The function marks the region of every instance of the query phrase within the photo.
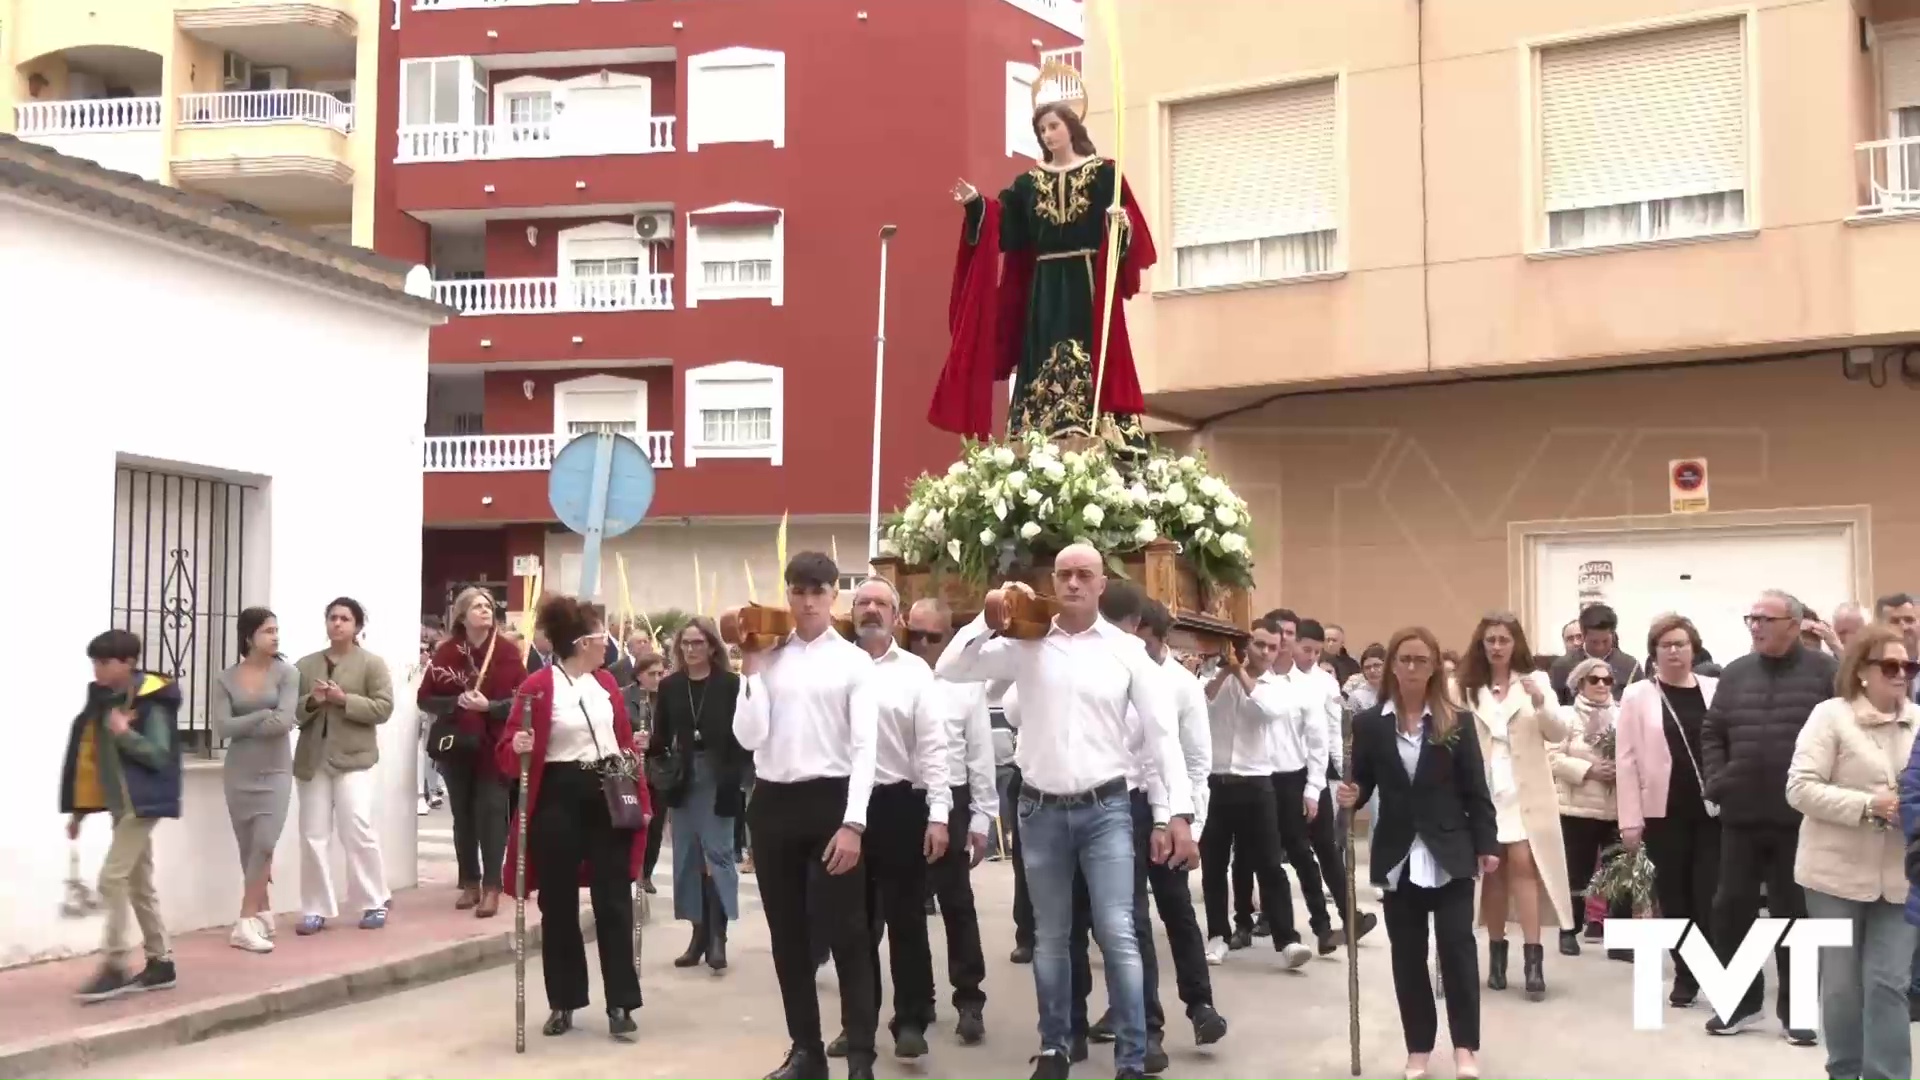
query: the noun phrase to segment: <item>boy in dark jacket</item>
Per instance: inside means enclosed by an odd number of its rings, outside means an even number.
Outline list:
[[[95,670],[86,705],[73,722],[64,761],[59,810],[69,815],[68,836],[76,839],[86,814],[107,811],[113,822],[112,841],[102,867],[99,888],[106,910],[102,968],[77,994],[82,1003],[101,1002],[127,993],[173,988],[176,976],[153,882],[152,833],[159,819],[180,817],[181,762],[176,719],[182,695],[174,681],[136,668],[143,649],[139,637],[123,629],[105,631],[90,642],[87,651]],[[147,962],[139,976],[129,974],[130,947],[126,943],[129,914],[140,926]]]

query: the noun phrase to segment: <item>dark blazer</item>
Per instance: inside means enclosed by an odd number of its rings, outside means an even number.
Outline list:
[[[1370,880],[1384,886],[1389,873],[1406,858],[1416,836],[1423,840],[1444,871],[1454,879],[1476,877],[1478,856],[1499,854],[1495,813],[1471,716],[1462,712],[1449,745],[1435,743],[1429,718],[1414,776],[1410,781],[1400,758],[1396,718],[1376,706],[1359,714],[1353,721],[1353,769],[1359,792],[1357,805],[1364,805],[1376,790],[1381,798],[1369,840],[1371,855]]]
[[[690,765],[694,754],[695,702],[699,703],[697,722],[704,755],[719,777],[713,813],[723,817],[737,817],[744,809],[744,784],[752,755],[742,747],[733,733],[733,719],[741,681],[737,673],[714,671],[705,680],[704,690],[695,690],[685,672],[676,671],[662,679],[655,701],[651,745],[668,746]],[[670,806],[684,805],[685,793]]]

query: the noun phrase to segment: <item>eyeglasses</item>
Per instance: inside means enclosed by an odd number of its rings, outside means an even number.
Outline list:
[[[1658,648],[1663,651],[1678,651],[1692,647],[1691,643],[1688,639],[1679,641],[1663,642],[1658,643]]]
[[[1889,659],[1883,659],[1869,662],[1878,669],[1886,679],[1897,681],[1909,681],[1920,676],[1920,661]]]
[[[1790,616],[1772,616],[1753,614],[1743,616],[1743,620],[1748,627],[1755,628],[1765,625],[1775,623],[1796,621]]]
[[[944,641],[946,637],[946,633],[934,631],[908,630],[906,635],[910,646],[922,644],[938,644]]]
[[[1588,675],[1584,680],[1585,684],[1591,686],[1611,686],[1614,681],[1612,677],[1608,675],[1596,675]]]

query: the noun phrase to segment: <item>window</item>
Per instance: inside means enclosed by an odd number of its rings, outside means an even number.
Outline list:
[[[549,91],[508,93],[505,97],[507,108],[507,122],[511,125],[530,125],[550,123],[553,117],[553,97]]]
[[[750,259],[728,260],[703,259],[701,264],[704,285],[717,287],[740,286],[763,286],[772,283],[772,259]]]
[[[403,126],[470,124],[485,124],[487,116],[487,94],[483,75],[468,57],[403,61],[401,113]]]
[[[781,263],[784,226],[777,210],[740,204],[732,204],[690,214],[688,263],[694,287],[688,289],[688,306],[711,301],[751,298],[771,300],[776,305],[784,302]],[[729,212],[746,218],[773,217],[768,224],[724,224]],[[703,215],[714,215],[706,225],[698,222]]]
[[[782,52],[739,48],[732,48],[688,57],[688,115],[687,150],[696,150],[705,143],[770,142],[777,148],[785,145],[785,58]]]
[[[687,372],[685,398],[686,416],[685,463],[691,467],[701,458],[740,458],[763,459],[778,467],[783,462],[783,372],[777,367],[735,361],[691,369]]]
[[[1887,33],[1879,38],[1880,58],[1881,102],[1887,116],[1885,137],[1894,141],[1887,148],[1884,159],[1868,158],[1874,186],[1871,205],[1877,209],[1907,211],[1920,210],[1920,32]]]
[[[555,432],[568,440],[589,433],[606,432],[628,435],[645,445],[644,433],[647,429],[647,387],[645,381],[608,375],[596,375],[558,382],[554,388]]]
[[[1737,231],[1747,226],[1748,117],[1744,23],[1733,19],[1544,48],[1538,53],[1540,161],[1548,249],[1573,249]]]
[[[1339,204],[1339,166],[1336,153],[1336,80],[1321,81],[1175,104],[1169,114],[1176,286],[1190,288],[1272,281],[1336,270]]]
[[[662,258],[662,245],[639,240],[630,222],[600,222],[561,230],[557,239],[559,264],[565,301],[575,309],[607,309],[630,310],[648,307],[671,307],[671,294],[666,286],[655,287],[656,262]]]
[[[1033,87],[1038,75],[1039,69],[1029,64],[1010,62],[1006,66],[1006,151],[1009,156],[1020,155],[1039,160],[1041,151],[1033,129]]]

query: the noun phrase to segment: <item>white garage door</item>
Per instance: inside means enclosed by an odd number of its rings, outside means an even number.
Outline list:
[[[1619,614],[1622,648],[1644,661],[1645,633],[1654,616],[1674,610],[1694,620],[1715,660],[1723,663],[1750,650],[1750,642],[1741,619],[1761,589],[1782,588],[1814,607],[1824,617],[1851,596],[1856,578],[1850,525],[1805,526],[1762,526],[1656,532],[1563,534],[1539,538],[1534,544],[1533,591],[1529,623],[1536,651],[1558,653],[1558,630],[1588,603],[1605,601]]]

